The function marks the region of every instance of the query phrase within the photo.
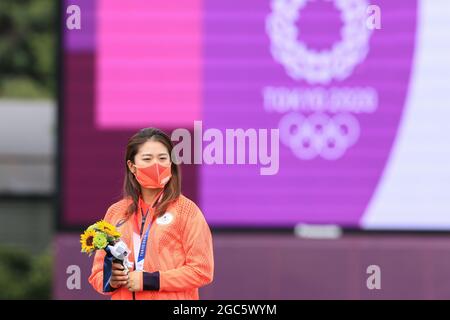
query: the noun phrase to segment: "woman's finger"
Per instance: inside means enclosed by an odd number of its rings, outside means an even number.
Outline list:
[[[113,271],[114,269],[119,270],[123,270],[124,268],[124,266],[119,263],[113,263],[112,266]]]
[[[127,285],[127,281],[115,281],[111,279],[110,284],[112,287],[116,288]]]
[[[112,270],[112,275],[122,276],[126,276],[128,274],[124,271],[118,270]]]

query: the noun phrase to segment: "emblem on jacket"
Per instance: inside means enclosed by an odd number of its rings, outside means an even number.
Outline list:
[[[169,224],[173,221],[174,217],[172,213],[168,212],[167,211],[164,215],[156,219],[156,223],[159,225],[165,225]]]

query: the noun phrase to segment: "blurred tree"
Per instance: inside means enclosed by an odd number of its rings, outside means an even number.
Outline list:
[[[30,98],[41,97],[54,97],[56,86],[56,66],[55,55],[57,35],[57,23],[56,16],[58,5],[52,0],[0,0],[0,97],[26,97]]]
[[[52,283],[51,279],[52,275],[52,258],[49,253],[45,253],[35,256],[17,248],[5,247],[0,247],[0,299],[51,299]]]

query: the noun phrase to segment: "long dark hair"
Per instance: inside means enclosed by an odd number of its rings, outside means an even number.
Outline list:
[[[129,159],[134,164],[134,159],[141,145],[150,140],[160,142],[168,149],[169,157],[171,157],[173,147],[173,143],[167,134],[160,130],[155,128],[144,128],[131,137],[128,142],[126,150],[125,163],[125,175],[123,189],[124,198],[131,198],[132,202],[127,209],[127,218],[137,211],[139,198],[141,195],[141,188],[134,175],[129,169],[127,164]],[[178,165],[173,161],[171,161],[171,170],[172,176],[168,183],[164,187],[164,191],[161,200],[156,207],[156,216],[161,216],[166,211],[168,206],[173,202],[177,200],[181,193],[181,173]]]

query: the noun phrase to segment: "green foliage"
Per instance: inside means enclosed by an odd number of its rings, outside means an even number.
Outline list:
[[[0,247],[0,289],[0,299],[51,299],[52,283],[52,258],[50,254],[46,253],[35,256],[17,248]]]
[[[57,8],[55,1],[49,0],[0,0],[0,97],[26,97],[30,98],[54,96],[56,87],[55,75],[56,64],[55,57],[57,33],[57,22],[56,18]]]

